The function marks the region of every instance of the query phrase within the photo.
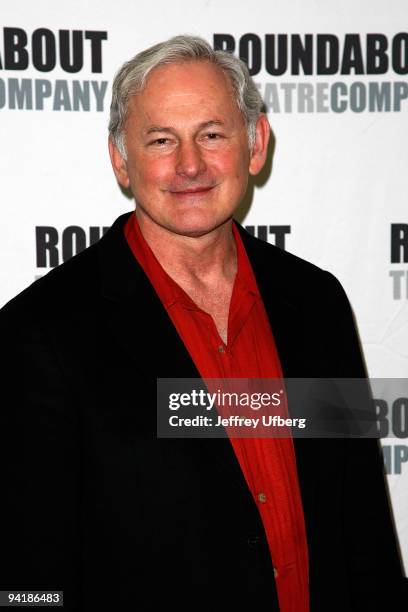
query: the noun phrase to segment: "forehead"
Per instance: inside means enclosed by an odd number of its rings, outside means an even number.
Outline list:
[[[217,66],[205,61],[187,61],[175,64],[162,65],[152,70],[146,80],[145,87],[140,93],[133,95],[129,102],[129,114],[143,122],[155,121],[163,116],[178,118],[186,120],[202,119],[205,115],[208,121],[216,116],[224,120],[236,120],[242,116],[236,104],[233,88],[228,76]]]

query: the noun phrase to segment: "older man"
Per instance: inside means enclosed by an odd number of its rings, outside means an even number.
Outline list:
[[[5,516],[1,528],[2,556],[1,589],[64,590],[64,609],[91,611],[105,608],[123,610],[228,610],[241,606],[286,612],[382,610],[385,601],[394,610],[403,609],[403,580],[384,486],[380,455],[374,440],[210,439],[158,439],[156,433],[156,381],[158,377],[190,378],[363,377],[364,368],[348,302],[338,282],[330,274],[248,235],[232,218],[247,189],[248,174],[257,174],[264,165],[270,131],[259,94],[244,65],[230,54],[216,51],[200,38],[178,36],[138,54],[121,68],[113,85],[109,148],[117,182],[134,193],[136,212],[120,216],[101,241],[41,279],[7,305],[1,313],[4,386],[10,395],[2,416],[7,437],[2,465]]]

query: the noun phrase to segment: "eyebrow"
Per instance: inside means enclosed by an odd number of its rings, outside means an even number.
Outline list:
[[[200,123],[197,127],[198,130],[204,129],[210,127],[217,126],[221,126],[225,125],[223,121],[214,119],[212,120]],[[173,133],[173,129],[169,127],[155,126],[151,126],[145,133],[148,134],[159,132],[164,133]]]

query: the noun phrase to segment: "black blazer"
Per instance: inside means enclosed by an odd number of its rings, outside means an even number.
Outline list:
[[[228,440],[156,439],[156,377],[199,377],[197,370],[148,279],[134,258],[122,233],[127,214],[120,217],[100,241],[33,284],[4,307],[0,313],[2,390],[1,431],[2,519],[0,523],[1,560],[0,589],[64,590],[64,610],[94,612],[106,607],[112,610],[229,610],[244,605],[278,611],[272,565],[259,515]],[[309,545],[311,611],[340,612],[384,610],[406,610],[407,600],[384,484],[381,458],[376,440],[294,440]],[[348,301],[335,277],[300,259],[255,238],[240,229],[270,320],[286,377],[364,377],[364,368]]]

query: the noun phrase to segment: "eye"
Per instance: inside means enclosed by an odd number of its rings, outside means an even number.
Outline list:
[[[164,137],[163,138],[159,138],[150,143],[150,144],[155,145],[162,146],[168,143],[169,139]]]
[[[217,133],[209,133],[205,136],[209,139],[207,140],[216,140],[222,137],[221,136],[221,135]]]

